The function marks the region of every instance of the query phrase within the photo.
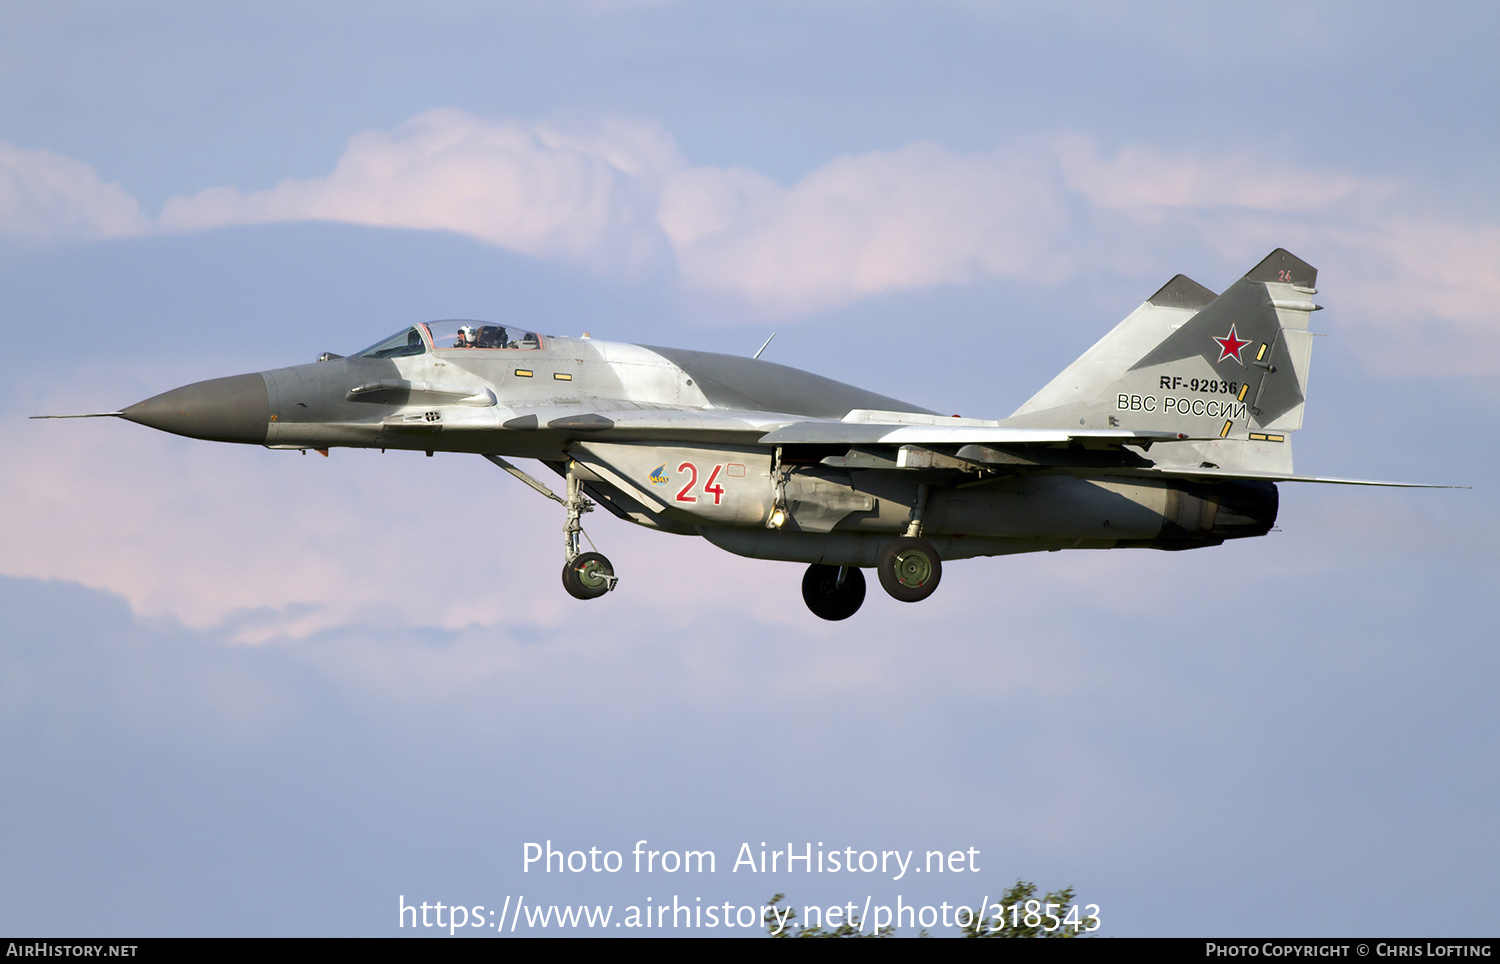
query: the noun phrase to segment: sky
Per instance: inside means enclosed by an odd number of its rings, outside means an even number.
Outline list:
[[[1191,4],[578,2],[549,3],[10,4],[0,11],[0,329],[13,349],[0,412],[0,931],[45,935],[451,935],[400,915],[400,903],[498,907],[612,906],[617,934],[753,936],[752,928],[617,929],[630,906],[699,905],[975,905],[1023,879],[1097,905],[1102,933],[1118,936],[1494,936],[1498,837],[1495,459],[1482,440],[1500,391],[1500,151],[1499,11],[1473,4],[1264,3],[1245,9]],[[1221,291],[1278,245],[1320,269],[1316,350],[1296,469],[1308,474],[1454,484],[1452,491],[1282,484],[1279,525],[1269,536],[1186,553],[1080,551],[952,562],[928,602],[902,605],[874,589],[854,619],[825,624],[801,605],[799,565],[749,560],[594,513],[588,531],[622,577],[616,593],[582,604],[559,586],[561,512],[478,457],[334,450],[330,458],[176,438],[116,420],[32,421],[26,415],[116,410],[181,384],[353,351],[420,319],[490,317],[546,332],[750,355],[775,330],[765,357],[945,412],[1003,418],[1178,271]],[[759,872],[735,862],[765,850],[968,854],[942,874]],[[527,843],[622,854],[619,872],[528,867]],[[714,874],[632,869],[637,845],[716,854]]]

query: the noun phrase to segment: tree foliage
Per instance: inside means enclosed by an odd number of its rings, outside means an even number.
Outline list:
[[[1072,886],[1038,896],[1037,884],[1019,880],[997,900],[1003,909],[1003,926],[996,919],[994,904],[971,917],[967,924],[959,927],[959,936],[966,938],[1072,938],[1093,936],[1085,929],[1087,921],[1052,926],[1052,919],[1060,920],[1076,903],[1076,894]],[[763,920],[771,936],[781,938],[887,938],[895,936],[895,927],[886,926],[864,932],[861,919],[852,916],[836,927],[806,926],[798,922],[796,910],[788,905],[784,917],[776,913],[786,896],[779,892],[771,899]],[[1049,917],[1049,905],[1058,912]],[[930,936],[924,928],[918,936]]]
[[[771,937],[779,938],[886,938],[894,936],[894,929],[890,927],[877,928],[869,933],[863,932],[861,920],[857,917],[851,918],[831,930],[822,926],[809,927],[796,922],[797,914],[794,908],[787,907],[784,918],[774,912],[786,895],[778,892],[770,901],[764,919]]]
[[[1041,915],[1034,925],[1027,925],[1027,905],[1034,900],[1043,909],[1050,904],[1063,908],[1073,906],[1077,894],[1071,886],[1038,897],[1036,884],[1019,880],[1002,895],[998,902],[1008,909],[1019,905],[1020,910],[1013,919],[1007,912],[1003,927],[992,931],[993,918],[983,915],[976,915],[967,926],[960,929],[964,938],[1073,938],[1090,935],[1079,926],[1059,926],[1049,931],[1047,918]]]

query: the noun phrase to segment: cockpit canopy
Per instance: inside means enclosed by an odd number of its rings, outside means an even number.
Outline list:
[[[423,327],[429,331],[433,346],[440,348],[507,349],[539,349],[542,341],[537,334],[516,327],[462,319],[429,322]]]
[[[457,349],[482,350],[536,350],[542,348],[542,336],[516,327],[459,319],[425,323],[408,328],[357,353],[357,357],[389,358],[422,354],[432,349],[444,350]]]
[[[423,354],[427,349],[421,334],[415,326],[404,330],[383,340],[357,353],[355,357],[386,358]]]

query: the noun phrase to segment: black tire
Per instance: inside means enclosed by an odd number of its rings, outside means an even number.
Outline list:
[[[848,567],[842,587],[838,583],[840,567],[815,564],[808,567],[802,582],[802,593],[808,608],[816,615],[824,620],[836,621],[846,619],[858,611],[866,596],[866,584],[863,574],[858,568]]]
[[[600,597],[610,590],[613,581],[604,577],[613,576],[614,571],[608,559],[601,554],[594,552],[580,554],[564,566],[562,574],[562,581],[567,592],[576,598],[586,600]]]
[[[891,597],[904,602],[917,602],[928,598],[938,586],[941,578],[941,561],[935,548],[928,542],[920,538],[902,537],[894,540],[883,549],[879,558],[877,569],[881,585]]]

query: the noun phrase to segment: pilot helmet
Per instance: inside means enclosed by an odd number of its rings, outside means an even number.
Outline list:
[[[467,325],[463,325],[458,328],[458,344],[464,346],[473,346],[476,340],[474,326]]]

